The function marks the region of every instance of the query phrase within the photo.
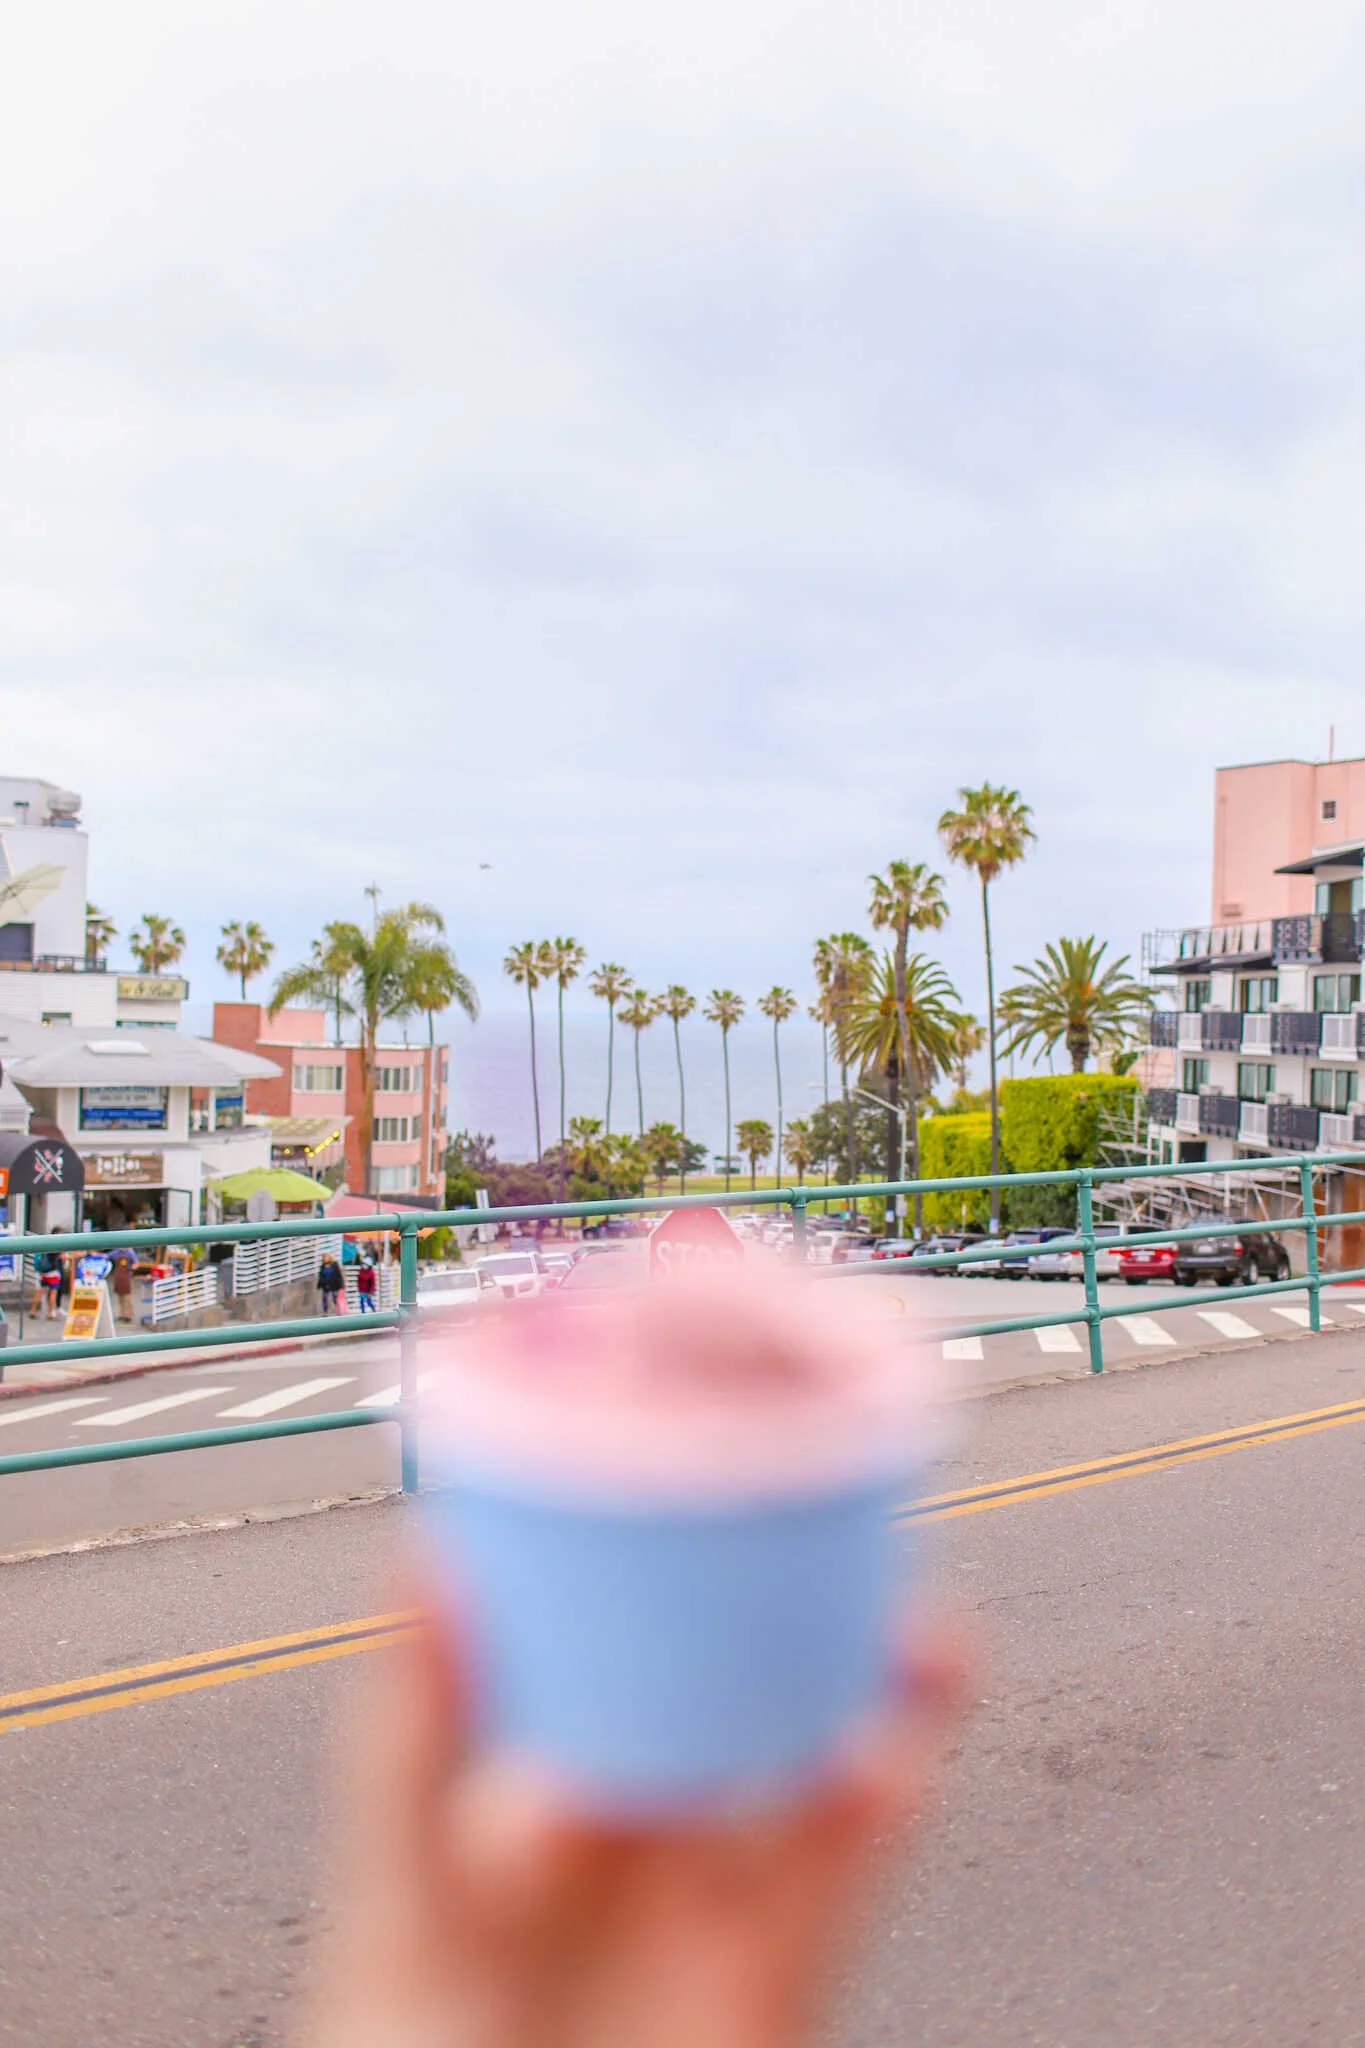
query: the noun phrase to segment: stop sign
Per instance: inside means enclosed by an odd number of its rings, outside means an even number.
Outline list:
[[[650,1244],[651,1278],[711,1266],[737,1265],[743,1256],[740,1240],[722,1213],[713,1207],[671,1211],[652,1233]]]

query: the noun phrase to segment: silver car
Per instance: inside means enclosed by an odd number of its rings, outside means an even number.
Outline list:
[[[1027,1269],[1030,1279],[1049,1280],[1083,1279],[1083,1253],[1079,1249],[1070,1251],[1044,1251],[1029,1260]],[[1104,1245],[1103,1240],[1120,1235],[1119,1226],[1096,1226],[1096,1276],[1101,1279],[1119,1278],[1119,1251]]]

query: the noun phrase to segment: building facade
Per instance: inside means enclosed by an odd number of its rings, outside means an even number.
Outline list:
[[[329,1017],[323,1010],[287,1007],[272,1016],[257,1003],[215,1003],[213,1033],[215,1041],[270,1060],[281,1069],[278,1079],[249,1083],[247,1108],[270,1119],[276,1135],[276,1156],[315,1174],[339,1165],[347,1189],[357,1193],[443,1198],[450,1050],[441,1045],[382,1044],[376,1048],[373,1138],[369,1162],[363,1157],[360,1140],[363,1082],[360,1047],[328,1036]]]

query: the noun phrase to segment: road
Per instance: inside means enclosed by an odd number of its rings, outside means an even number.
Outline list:
[[[0,1553],[90,1537],[127,1526],[282,1507],[308,1499],[353,1496],[397,1483],[397,1430],[383,1427],[0,1479]],[[386,1333],[348,1343],[334,1341],[278,1356],[213,1360],[113,1382],[62,1385],[30,1398],[0,1400],[0,1454],[181,1432],[220,1424],[350,1409],[382,1414],[397,1399],[398,1339]],[[1109,1368],[1291,1335],[1307,1323],[1306,1299],[1299,1294],[1194,1308],[1176,1290],[1152,1288],[1143,1299],[1142,1314],[1103,1325],[1104,1354]],[[872,1295],[906,1317],[906,1327],[1060,1312],[1080,1307],[1080,1288],[1034,1282],[912,1280],[892,1273],[832,1283]],[[989,1337],[948,1338],[941,1346],[954,1383],[967,1393],[1029,1377],[1085,1374],[1089,1363],[1084,1327],[1076,1325]],[[1334,1327],[1357,1327],[1365,1316],[1365,1297],[1329,1296],[1324,1319]],[[437,1367],[443,1340],[429,1332],[422,1337],[420,1373]],[[1133,1294],[1121,1285],[1101,1288],[1101,1299],[1132,1306]]]
[[[971,1404],[972,1429],[932,1479],[934,1493],[968,1492],[951,1514],[906,1532],[929,1546],[939,1598],[967,1612],[982,1638],[983,1676],[926,1840],[908,1861],[894,1844],[832,1985],[824,2048],[1090,2048],[1197,2042],[1212,2048],[1353,2048],[1365,2043],[1365,1864],[1359,1701],[1365,1693],[1365,1331],[1231,1350],[1200,1361],[1005,1391]],[[254,1666],[161,1680],[161,1697],[106,1693],[20,1728],[0,1698],[0,2042],[53,2048],[279,2048],[299,1979],[329,1921],[318,1841],[329,1729],[365,1655],[302,1664],[292,1650]],[[411,1510],[382,1505],[4,1566],[0,1694],[88,1678],[110,1688],[127,1667],[350,1622],[390,1606],[389,1566]]]

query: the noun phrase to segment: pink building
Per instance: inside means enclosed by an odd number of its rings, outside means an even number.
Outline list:
[[[1292,863],[1306,863],[1313,854],[1365,841],[1365,759],[1321,762],[1285,760],[1221,768],[1216,771],[1211,919],[1212,924],[1307,914],[1318,908],[1313,875],[1277,872]]]
[[[259,1048],[283,1070],[278,1079],[247,1083],[247,1112],[285,1119],[295,1128],[310,1123],[322,1136],[325,1123],[338,1133],[334,1147],[315,1156],[315,1169],[344,1156],[345,1185],[356,1193],[415,1195],[443,1200],[449,1058],[446,1046],[381,1045],[376,1049],[373,1137],[369,1172],[360,1145],[362,1085],[359,1047],[328,1038],[328,1014],[322,1010],[286,1007],[271,1017],[258,1003],[215,1003],[213,1039],[248,1052]]]

